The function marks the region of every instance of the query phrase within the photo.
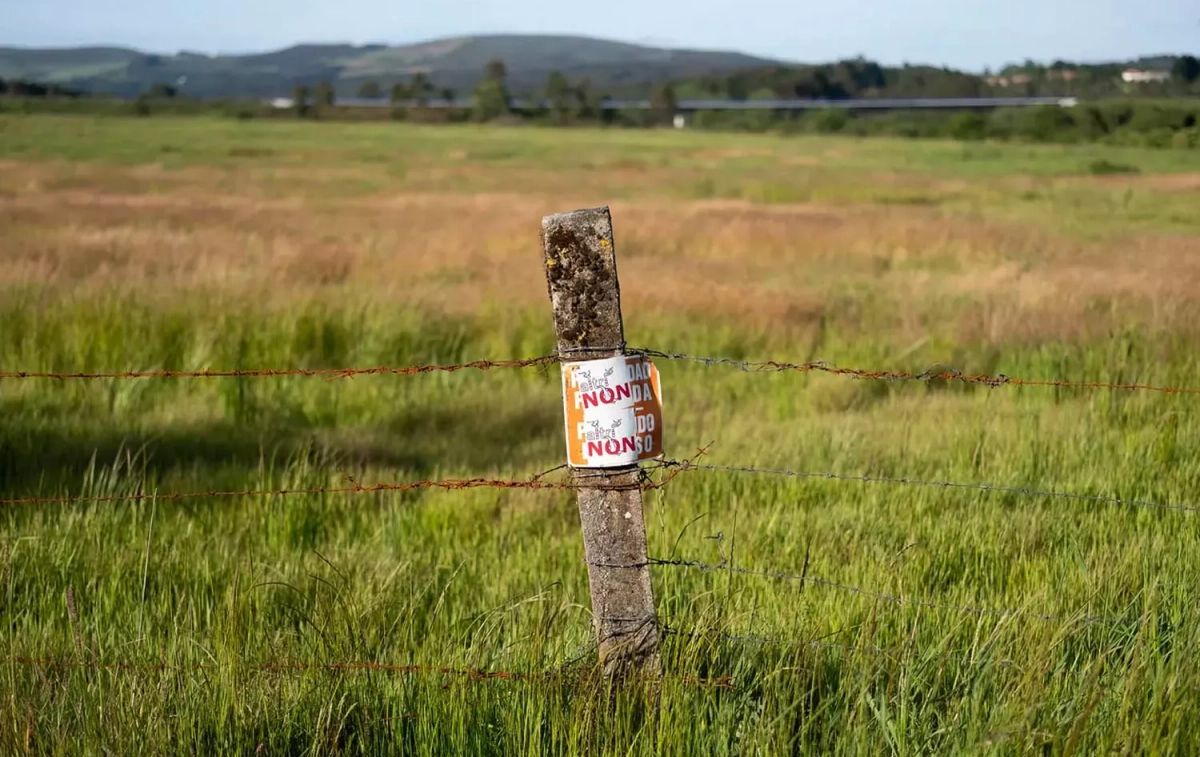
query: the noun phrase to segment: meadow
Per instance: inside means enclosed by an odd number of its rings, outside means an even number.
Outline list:
[[[662,680],[611,687],[597,676],[579,521],[571,492],[498,489],[165,499],[167,493],[314,488],[476,476],[522,480],[564,462],[558,368],[395,376],[110,380],[0,379],[0,498],[113,497],[115,501],[0,505],[0,754],[156,754],[1188,754],[1200,751],[1200,612],[1200,512],[982,490],[693,470],[646,496],[651,556],[808,578],[804,581],[678,565],[653,567],[655,600],[664,627]],[[1200,151],[647,131],[0,115],[0,372],[369,367],[527,357],[552,353],[554,338],[538,236],[543,214],[611,205],[628,343],[670,352],[920,373],[931,367],[1012,377],[1200,387]],[[1195,507],[1200,480],[1200,415],[1195,395],[1103,389],[860,380],[818,373],[746,373],[728,366],[662,360],[668,456],[725,465],[1018,487]]]

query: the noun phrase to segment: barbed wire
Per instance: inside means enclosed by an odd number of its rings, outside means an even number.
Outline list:
[[[289,369],[174,370],[168,369],[143,371],[73,372],[0,371],[0,379],[42,379],[65,380],[220,378],[257,378],[298,376],[337,379],[368,375],[398,375],[405,376],[437,372],[451,373],[466,370],[484,370],[514,368],[543,367],[557,363],[559,359],[555,354],[530,358],[509,360],[483,360],[454,364],[430,364],[401,367],[378,366],[365,368]]]
[[[667,461],[686,471],[707,471],[726,472],[857,483],[875,483],[948,489],[971,490],[989,493],[1072,500],[1102,504],[1110,504],[1185,512],[1200,512],[1200,506],[1183,505],[1100,495],[1095,495],[992,484],[919,479],[915,478],[846,474],[831,472],[816,472],[729,465],[702,464],[691,461]]]
[[[693,458],[686,460],[652,460],[636,470],[638,477],[634,482],[608,483],[612,472],[605,469],[572,469],[562,465],[534,475],[527,479],[507,480],[484,478],[429,480],[400,483],[362,484],[343,473],[348,483],[342,486],[158,493],[150,492],[95,496],[21,497],[0,499],[0,506],[63,504],[93,504],[152,501],[159,502],[263,496],[268,497],[362,494],[437,489],[448,491],[482,488],[525,490],[567,490],[594,489],[618,491],[652,491],[664,488],[682,473],[697,471],[724,472],[855,483],[874,483],[977,491],[981,492],[1131,506],[1182,512],[1200,512],[1200,507],[1115,497],[981,483],[807,471],[698,463],[698,459],[708,452],[709,446],[704,446]],[[569,470],[570,481],[546,481],[545,476],[564,469]],[[658,481],[652,477],[655,471],[670,471]]]
[[[372,672],[417,675],[462,677],[476,682],[497,680],[518,681],[548,681],[581,678],[589,672],[586,668],[570,671],[514,671],[443,667],[439,666],[390,664],[371,661],[360,661],[321,663],[287,662],[275,663],[239,663],[231,664],[209,663],[173,664],[165,663],[101,662],[45,658],[11,657],[4,661],[9,664],[48,669],[76,669],[121,672],[197,672],[226,669],[233,669],[269,673],[316,672],[334,673],[343,672]],[[702,677],[685,675],[663,678],[702,688],[736,688],[733,676]]]
[[[735,643],[761,646],[796,647],[837,652],[849,655],[869,655],[897,659],[910,654],[917,650],[912,640],[900,646],[884,647],[873,644],[825,642],[825,639],[842,634],[838,632],[814,639],[799,639],[779,637],[770,637],[753,634],[734,633],[714,628],[697,628],[682,630],[665,625],[661,630],[663,636],[674,636],[679,638],[707,640],[718,639]],[[979,665],[993,664],[1002,667],[1014,666],[1016,662],[1009,658],[981,655],[985,650],[961,647],[942,651],[932,655],[923,651],[922,658],[959,662],[960,664]]]
[[[645,563],[625,566],[609,565],[605,567],[678,567],[706,572],[726,572],[732,574],[753,576],[785,581],[791,581],[845,591],[886,603],[936,610],[943,610],[978,616],[1021,617],[1054,622],[1078,622],[1086,625],[1099,624],[1119,624],[1127,622],[1121,619],[1102,616],[1075,616],[1055,615],[1015,609],[982,607],[941,603],[904,597],[880,592],[849,584],[809,575],[806,567],[804,573],[793,573],[737,567],[724,558],[718,563],[707,563],[693,560],[677,559],[664,559],[649,557]]]
[[[666,352],[645,348],[631,348],[630,353],[665,360],[692,362],[708,366],[727,365],[745,372],[774,373],[793,372],[806,373],[819,372],[858,379],[926,382],[943,381],[992,387],[1006,386],[1037,386],[1080,389],[1140,390],[1171,394],[1200,394],[1200,388],[1179,387],[1147,384],[1049,379],[1026,379],[1004,375],[966,374],[960,371],[939,366],[919,373],[841,367],[824,360],[801,363],[773,361],[752,361],[722,357],[708,357]]]
[[[660,633],[664,636],[672,636],[677,638],[710,640],[716,638],[731,642],[767,646],[795,646],[824,649],[882,654],[892,651],[875,645],[840,644],[823,641],[823,639],[810,639],[804,640],[779,637],[770,637],[747,633],[735,633],[721,630],[717,628],[703,628],[681,629],[665,624],[660,627]]]
[[[562,490],[597,489],[618,491],[659,489],[666,485],[669,479],[657,482],[642,480],[633,483],[608,485],[586,482],[531,480],[503,480],[480,478],[466,479],[426,480],[404,483],[383,483],[379,484],[261,490],[212,491],[159,493],[145,492],[116,495],[92,496],[30,497],[0,499],[0,506],[60,504],[96,504],[122,502],[167,502],[209,498],[274,497],[313,495],[365,494],[436,489],[451,491],[481,488],[532,490]]]
[[[1037,386],[1076,389],[1102,389],[1132,391],[1147,391],[1170,394],[1200,394],[1200,388],[1132,383],[1054,379],[1028,379],[999,374],[967,374],[958,370],[937,366],[920,373],[842,367],[824,360],[801,363],[778,361],[753,361],[733,358],[698,356],[646,348],[629,348],[626,353],[665,360],[692,362],[708,366],[727,365],[745,372],[793,372],[806,373],[819,372],[857,379],[924,382],[943,381],[992,387],[1006,386]],[[323,377],[331,380],[366,375],[394,375],[407,376],[427,373],[514,368],[545,367],[563,361],[561,353],[522,359],[498,360],[482,360],[453,364],[426,364],[401,367],[378,366],[361,368],[332,368],[314,369],[292,368],[175,370],[171,369],[86,372],[20,371],[0,371],[0,379],[42,379],[61,380],[224,378]]]
[[[436,489],[451,491],[482,488],[520,490],[546,490],[577,491],[582,489],[608,491],[651,491],[663,489],[707,451],[706,446],[688,461],[653,461],[632,471],[637,474],[633,481],[610,483],[611,471],[601,470],[571,469],[571,479],[563,481],[544,480],[546,476],[567,466],[560,466],[535,474],[528,479],[505,480],[484,478],[429,480],[400,483],[363,484],[339,469],[348,484],[340,486],[274,489],[159,493],[155,492],[142,492],[119,495],[89,496],[29,497],[0,499],[0,506],[59,504],[98,504],[120,502],[165,502],[212,498],[271,497],[315,495],[365,494]],[[666,475],[657,480],[653,478],[653,472],[667,470]]]

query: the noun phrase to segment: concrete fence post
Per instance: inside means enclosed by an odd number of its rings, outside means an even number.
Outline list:
[[[651,586],[642,498],[640,470],[636,464],[612,468],[570,469],[578,487],[578,503],[589,579],[592,608],[601,665],[608,676],[635,670],[656,673],[660,670],[659,633]],[[607,207],[546,216],[541,222],[544,262],[557,337],[557,351],[564,368],[575,362],[617,357],[626,354],[611,217]]]

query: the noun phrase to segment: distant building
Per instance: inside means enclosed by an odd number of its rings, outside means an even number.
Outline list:
[[[1078,78],[1078,72],[1070,69],[1052,69],[1047,72],[1047,79],[1054,80],[1073,81]]]
[[[1171,74],[1167,71],[1152,71],[1137,69],[1128,69],[1123,71],[1121,77],[1124,82],[1129,83],[1159,83],[1169,81]]]
[[[269,103],[272,108],[279,109],[287,109],[292,108],[294,104],[294,100],[290,98],[279,97],[270,100]]]
[[[987,78],[986,81],[990,86],[997,87],[1004,87],[1024,85],[1030,83],[1034,80],[1030,75],[1024,74],[1014,74],[1010,76],[992,76]]]

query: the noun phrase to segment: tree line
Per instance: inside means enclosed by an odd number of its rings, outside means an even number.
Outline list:
[[[1122,81],[1123,65],[1076,64],[1060,61],[1044,66],[1029,62],[978,75],[947,68],[908,65],[889,67],[861,58],[814,66],[772,66],[703,77],[696,80],[676,83],[676,89],[690,98],[698,96],[735,100],[760,99],[816,99],[829,100],[882,97],[905,98],[981,97],[998,96],[1157,97],[1200,94],[1200,61],[1194,56],[1186,55],[1157,63],[1170,74],[1165,81],[1135,84]]]
[[[393,117],[398,119],[491,121],[506,118],[531,119],[559,124],[584,123],[601,119],[605,114],[604,102],[611,94],[596,89],[587,76],[574,81],[557,71],[550,72],[541,90],[515,96],[510,89],[507,66],[502,60],[493,60],[486,64],[475,87],[461,100],[453,89],[436,87],[427,72],[417,72],[405,81],[395,81],[388,87],[375,80],[360,81],[355,91],[357,99],[390,102]],[[329,113],[338,103],[335,86],[328,80],[321,80],[314,86],[299,84],[293,90],[291,99],[293,111],[300,117],[318,116]],[[650,93],[655,122],[668,122],[674,113],[676,100],[671,84],[663,84],[653,88]],[[431,105],[438,105],[439,115],[429,112]]]
[[[37,98],[58,97],[77,98],[86,95],[83,91],[55,84],[48,84],[22,79],[8,79],[0,78],[0,96],[19,98]]]
[[[1187,55],[1171,59],[1170,76],[1166,81],[1132,84],[1121,81],[1123,66],[1074,64],[1059,60],[1045,67],[1031,62],[1006,67],[996,74],[977,75],[946,68],[915,66],[888,67],[861,57],[824,65],[787,66],[777,65],[748,69],[614,92],[598,92],[586,78],[573,82],[560,72],[551,72],[540,91],[519,93],[521,101],[540,105],[515,114],[504,62],[489,61],[457,118],[487,120],[514,115],[564,123],[592,120],[603,114],[602,101],[610,96],[649,99],[652,107],[649,123],[663,123],[679,99],[752,100],[838,100],[856,98],[946,98],[1008,96],[1057,96],[1142,98],[1200,94],[1200,59]],[[439,100],[442,107],[458,103],[454,90],[436,89],[428,73],[419,72],[404,81],[393,82],[388,90],[375,79],[358,83],[356,95],[363,100],[389,100],[403,115]],[[292,97],[298,114],[312,114],[313,109],[335,105],[334,86],[326,79],[313,88],[298,86]]]
[[[1124,66],[1116,64],[1075,64],[1060,60],[1045,66],[1028,61],[981,75],[928,66],[889,67],[861,57],[822,65],[773,65],[651,85],[617,87],[601,93],[586,77],[573,82],[559,72],[550,72],[541,90],[518,92],[519,100],[543,102],[552,119],[565,122],[595,118],[601,111],[600,104],[606,97],[650,99],[658,111],[668,111],[677,99],[755,100],[777,99],[922,98],[1010,96],[1153,97],[1200,94],[1200,61],[1192,54],[1153,61],[1158,70],[1170,66],[1170,76],[1162,81],[1127,83],[1120,78]],[[369,100],[388,100],[397,108],[422,108],[437,100],[443,105],[457,102],[455,90],[436,87],[428,72],[417,72],[403,80],[358,82],[356,96]],[[480,77],[467,99],[471,117],[484,121],[513,114],[507,67],[500,59],[485,64]],[[297,114],[309,115],[337,104],[337,85],[327,78],[313,84],[299,83],[292,92]],[[59,85],[19,80],[6,82],[0,78],[0,95],[23,97],[79,97],[84,92]],[[148,87],[140,96],[155,100],[176,97],[176,87],[161,83]]]
[[[295,86],[291,107],[295,116],[310,118],[380,118],[434,122],[507,120],[552,125],[602,123],[623,127],[646,127],[670,124],[676,116],[679,99],[817,99],[831,102],[852,97],[985,97],[993,93],[983,78],[932,67],[888,68],[863,58],[822,66],[792,67],[774,66],[657,85],[649,93],[649,109],[619,111],[605,105],[609,93],[598,91],[586,77],[573,81],[560,72],[551,72],[540,90],[513,97],[504,61],[489,61],[468,97],[460,100],[452,90],[437,88],[428,73],[419,72],[386,88],[375,80],[358,83],[359,98],[390,101],[390,110],[339,108],[337,88],[330,79]],[[1200,100],[1162,95],[1200,90],[1200,62],[1190,55],[1174,59],[1170,81],[1124,91],[1121,99],[1085,100],[1073,108],[998,109],[989,112],[903,111],[888,113],[856,113],[834,107],[803,113],[765,110],[700,112],[688,117],[690,127],[724,130],[833,133],[1045,142],[1099,141],[1119,144],[1187,148],[1200,147]],[[275,107],[241,101],[201,101],[181,96],[174,86],[156,83],[130,105],[102,97],[82,100],[79,107],[114,113],[190,113],[221,109],[241,119],[285,115]],[[0,94],[23,100],[68,103],[85,94],[62,86],[0,80]],[[1042,78],[1061,83],[1071,64],[1057,62],[1043,69]],[[1010,94],[1045,94],[1036,90]]]

